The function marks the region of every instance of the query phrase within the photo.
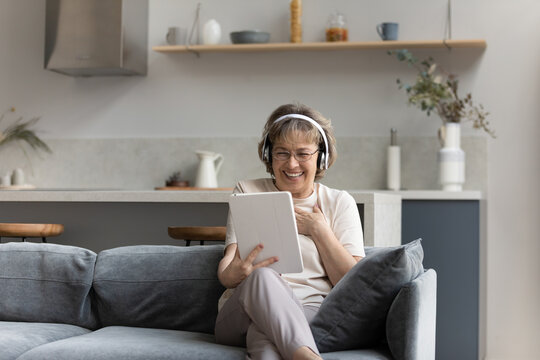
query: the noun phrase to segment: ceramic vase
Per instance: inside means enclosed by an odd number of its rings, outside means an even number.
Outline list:
[[[221,27],[219,23],[214,19],[212,19],[205,23],[203,30],[203,44],[208,45],[214,45],[219,44],[221,37]]]
[[[443,191],[462,191],[463,185],[465,181],[465,153],[460,146],[460,123],[447,122],[439,131],[439,136],[443,147],[438,151],[439,180]]]

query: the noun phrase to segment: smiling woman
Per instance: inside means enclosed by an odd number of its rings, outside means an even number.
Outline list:
[[[363,236],[358,209],[354,200],[347,192],[331,189],[315,181],[321,179],[336,159],[335,139],[330,121],[313,109],[301,104],[287,104],[276,109],[267,120],[258,148],[259,156],[272,178],[241,181],[235,187],[234,193],[287,191],[292,194],[294,205],[304,271],[296,274],[278,274],[267,266],[280,260],[275,256],[253,263],[265,244],[260,244],[244,259],[240,258],[230,216],[228,221],[225,254],[219,265],[218,276],[221,282],[227,289],[221,298],[215,330],[217,342],[228,345],[246,344],[249,357],[254,359],[267,358],[321,359],[309,325],[324,299],[341,278],[364,256]]]

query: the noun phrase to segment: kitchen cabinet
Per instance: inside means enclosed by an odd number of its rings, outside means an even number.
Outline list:
[[[214,52],[218,53],[223,52],[268,52],[291,51],[330,51],[353,50],[374,50],[379,49],[383,50],[402,49],[420,49],[469,48],[484,49],[487,45],[486,41],[482,39],[471,39],[469,40],[438,40],[416,41],[380,41],[358,42],[318,42],[296,43],[231,44],[209,45],[195,45],[187,46],[183,45],[163,46],[154,46],[152,49],[157,52],[164,53],[177,53],[190,52],[197,53]]]
[[[477,360],[479,349],[479,258],[480,236],[480,200],[409,200],[403,199],[402,204],[402,244],[421,237],[424,251],[424,267],[437,270],[437,316],[436,339],[436,360]]]

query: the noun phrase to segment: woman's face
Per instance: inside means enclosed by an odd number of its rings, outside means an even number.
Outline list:
[[[289,191],[294,198],[305,198],[311,195],[314,189],[314,182],[317,169],[317,163],[318,153],[316,153],[318,147],[316,143],[306,142],[305,136],[299,134],[296,138],[297,140],[293,143],[281,141],[277,141],[273,144],[272,151],[272,167],[275,178],[275,185],[281,191]],[[310,154],[314,153],[309,160],[300,162],[293,156],[296,152],[297,155],[304,154]],[[278,153],[288,153],[292,154],[288,160],[279,160],[277,157]]]

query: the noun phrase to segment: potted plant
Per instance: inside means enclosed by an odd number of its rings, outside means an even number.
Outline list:
[[[16,108],[12,107],[0,114],[0,150],[10,143],[17,142],[26,142],[33,150],[37,151],[41,150],[46,152],[51,153],[51,149],[37,136],[35,131],[31,129],[39,120],[39,117],[34,117],[27,121],[23,121],[22,117],[17,118],[13,123],[2,129],[2,122],[6,116],[7,113],[14,113]],[[25,185],[22,170],[18,168],[15,169],[11,178],[8,173],[0,178],[0,185],[4,188],[8,188],[12,185],[24,186],[31,187],[31,185]],[[21,147],[27,159],[28,155],[24,147]]]
[[[34,117],[27,121],[23,121],[23,117],[20,117],[14,122],[3,130],[0,128],[0,149],[9,143],[19,141],[25,142],[34,150],[42,150],[51,153],[51,151],[47,144],[38,137],[35,131],[31,129],[39,120],[39,117]],[[0,115],[0,126],[4,118],[7,113],[13,113],[16,111],[14,107],[12,107]]]
[[[417,107],[426,112],[428,116],[435,112],[443,122],[439,132],[439,137],[443,146],[438,155],[439,167],[439,177],[443,190],[460,191],[465,180],[465,154],[460,147],[460,124],[467,121],[472,123],[473,128],[483,130],[492,137],[496,137],[487,119],[488,113],[481,104],[474,104],[471,92],[462,97],[458,94],[459,79],[453,74],[449,74],[436,64],[432,56],[420,62],[409,50],[389,51],[389,54],[395,56],[399,61],[404,62],[417,70],[416,80],[414,84],[406,84],[398,78],[397,83],[400,89],[405,89],[408,99],[408,103]]]

